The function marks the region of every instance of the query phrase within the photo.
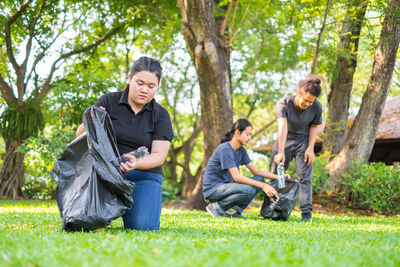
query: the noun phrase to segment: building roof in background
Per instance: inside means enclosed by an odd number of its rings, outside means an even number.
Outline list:
[[[377,139],[400,139],[400,95],[399,97],[394,98],[386,103],[384,107],[380,121],[378,130],[377,135]]]

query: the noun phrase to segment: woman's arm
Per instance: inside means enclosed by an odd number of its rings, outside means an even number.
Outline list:
[[[76,132],[76,137],[78,137],[85,132],[85,128],[83,124],[80,124],[77,129]]]
[[[237,167],[233,167],[235,168],[229,168],[229,172],[230,172],[235,182],[246,184],[256,187],[260,188],[270,197],[274,196],[279,199],[278,194],[274,188],[267,184],[262,182],[251,179],[242,175],[241,176]]]
[[[268,172],[264,170],[258,169],[256,165],[252,162],[251,162],[247,165],[246,165],[249,170],[255,175],[261,176],[270,179],[278,179],[278,175],[274,174],[270,172]],[[290,178],[291,178],[289,174],[284,174],[285,177]]]
[[[259,176],[261,176],[270,179],[278,179],[278,176],[275,174],[268,172],[264,170],[259,169],[253,162],[250,162],[246,167],[250,170],[252,174]]]
[[[319,126],[317,125],[312,124],[309,129],[309,143],[307,148],[305,152],[305,162],[307,162],[307,165],[310,166],[314,163],[315,159],[314,151],[314,147],[317,135],[318,129]]]
[[[166,159],[169,149],[170,145],[170,141],[158,140],[152,140],[152,148],[151,153],[148,157],[141,159],[136,159],[134,156],[127,154],[122,155],[130,159],[129,161],[125,162],[121,162],[120,167],[122,171],[127,172],[135,169],[144,170],[151,169],[162,165]]]
[[[278,124],[278,141],[277,139],[278,149],[277,153],[274,158],[273,160],[278,166],[280,162],[284,163],[285,161],[285,154],[284,149],[286,141],[287,135],[287,119],[285,118],[279,118],[278,120],[277,118]]]

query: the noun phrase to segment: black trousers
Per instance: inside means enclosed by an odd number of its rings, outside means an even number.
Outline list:
[[[296,167],[296,171],[300,185],[300,193],[299,197],[300,207],[302,215],[311,215],[312,211],[312,174],[313,166],[307,166],[307,162],[304,161],[305,156],[305,152],[308,146],[308,141],[300,140],[287,140],[284,147],[285,155],[285,160],[284,167],[286,171],[290,162],[295,158]],[[277,153],[278,147],[276,142],[271,155],[271,162],[270,171],[276,174],[277,172],[276,168],[277,166],[273,160]]]

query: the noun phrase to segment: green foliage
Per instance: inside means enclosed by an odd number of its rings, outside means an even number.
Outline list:
[[[329,154],[325,153],[316,157],[316,159],[313,165],[313,172],[312,176],[313,194],[316,194],[323,193],[327,188],[329,191],[330,187],[328,180],[329,178],[329,173],[327,169],[326,170],[326,166],[329,162]]]
[[[46,121],[51,124],[58,123],[65,127],[79,125],[82,121],[83,112],[89,107],[94,104],[101,95],[109,92],[122,90],[125,84],[120,82],[120,74],[123,64],[111,63],[94,56],[90,58],[83,57],[79,63],[79,61],[66,68],[64,77],[56,82],[49,96],[43,104],[46,111]]]
[[[316,194],[323,193],[325,190],[330,188],[328,181],[329,177],[329,173],[325,166],[329,163],[329,158],[327,154],[324,154],[317,156],[313,165],[312,184],[313,194]],[[296,171],[295,162],[295,160],[292,160],[289,165],[289,167],[287,171],[291,176],[292,178],[297,179],[298,179]]]
[[[247,220],[228,218],[212,218],[208,213],[199,211],[186,211],[164,208],[161,217],[161,229],[156,232],[135,231],[123,229],[122,219],[115,220],[110,227],[88,232],[65,233],[61,231],[61,219],[54,201],[14,201],[0,200],[0,261],[2,266],[133,266],[334,266],[400,266],[400,256],[398,249],[400,242],[400,217],[368,217],[315,214],[312,223],[300,223],[300,213],[295,211],[286,223],[259,219],[257,210],[244,211]]]
[[[345,186],[345,190],[340,195],[348,196],[353,206],[361,208],[367,208],[380,213],[400,213],[400,169],[395,169],[380,162],[378,163],[366,163],[354,162],[348,172],[343,177],[341,183]]]
[[[24,163],[26,168],[25,173],[24,186],[22,189],[25,195],[29,198],[55,198],[55,191],[57,184],[49,174],[49,172],[55,164],[57,158],[59,158],[67,145],[74,139],[74,129],[70,128],[63,128],[55,126],[54,127],[46,128],[44,134],[35,137],[31,137],[25,140],[22,145],[17,148],[19,152],[25,153]]]
[[[28,175],[26,175],[24,181],[24,185],[22,188],[22,190],[25,196],[30,199],[36,198],[39,199],[55,199],[57,186],[57,182],[53,179],[48,177],[35,177]]]
[[[29,101],[21,107],[13,106],[8,106],[5,110],[1,115],[0,120],[0,133],[2,137],[6,140],[16,140],[21,141],[31,136],[36,135],[43,129],[44,125],[44,119],[39,105],[34,101]]]
[[[24,160],[27,168],[27,173],[36,176],[44,176],[50,171],[54,164],[57,158],[60,157],[65,148],[74,138],[74,129],[70,128],[52,127],[46,129],[47,133],[40,135],[36,137],[31,137],[25,140],[21,146],[19,146],[18,151],[26,154]]]

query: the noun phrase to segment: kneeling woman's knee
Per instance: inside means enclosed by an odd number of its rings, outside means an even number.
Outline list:
[[[159,230],[162,196],[161,184],[159,182],[152,180],[143,180],[141,181],[137,181],[134,189],[132,194],[133,202],[133,206],[123,217],[125,229],[126,228],[138,230]]]
[[[249,187],[245,187],[247,188],[242,192],[245,197],[251,199],[255,197],[255,196],[259,191],[259,189],[255,187],[251,186],[247,186]]]

